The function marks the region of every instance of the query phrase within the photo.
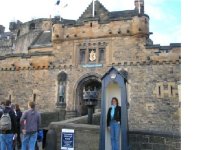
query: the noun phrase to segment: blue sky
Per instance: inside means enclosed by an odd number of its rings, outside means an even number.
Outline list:
[[[148,15],[149,13],[150,19],[150,31],[154,33],[152,37],[154,39],[154,43],[157,43],[166,44],[170,42],[181,42],[181,4],[180,0],[152,0],[148,0],[149,6],[148,8],[146,5],[146,11]],[[155,1],[155,3],[152,3],[152,1]]]
[[[153,40],[154,44],[169,45],[169,43],[177,43],[175,42],[181,43],[180,25],[181,27],[181,4],[180,0],[145,0],[145,13],[149,15],[150,19],[150,32],[154,33],[149,37]],[[1,6],[4,6],[0,10],[0,24],[5,26],[7,32],[8,30],[9,22],[19,20],[23,22],[29,21],[33,19],[42,18],[47,18],[50,16],[54,16],[55,12],[55,4],[57,0],[5,0],[1,2]],[[60,5],[68,4],[68,6],[60,11],[62,17],[66,19],[72,19],[76,20],[84,11],[87,7],[93,0],[61,0]],[[126,10],[134,9],[134,0],[99,0],[109,11]]]

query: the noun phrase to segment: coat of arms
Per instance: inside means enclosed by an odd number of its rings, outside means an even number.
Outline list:
[[[89,60],[92,61],[96,60],[96,54],[94,50],[92,50],[89,55]]]

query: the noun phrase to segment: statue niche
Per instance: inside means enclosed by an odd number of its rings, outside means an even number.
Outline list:
[[[58,95],[57,102],[57,107],[66,107],[66,84],[67,74],[65,72],[61,72],[58,76],[58,93],[57,91]]]
[[[59,93],[59,103],[64,103],[65,91],[65,87],[64,82],[60,82],[59,87],[59,91],[58,89]]]

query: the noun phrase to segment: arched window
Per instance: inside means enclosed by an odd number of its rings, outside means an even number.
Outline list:
[[[35,28],[35,23],[31,23],[29,27],[29,30],[34,30]]]
[[[58,74],[58,80],[57,78],[58,86],[58,93],[57,91],[58,95],[57,102],[57,107],[66,107],[66,86],[67,74],[64,72],[62,72]]]
[[[17,35],[17,37],[20,36],[20,30],[18,30]]]

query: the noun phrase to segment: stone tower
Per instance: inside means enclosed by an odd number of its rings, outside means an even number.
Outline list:
[[[53,25],[52,36],[52,42],[57,42],[55,43],[59,42],[58,43],[63,41],[64,39],[64,27],[61,23],[57,23]]]
[[[138,15],[135,15],[132,20],[132,31],[134,36],[139,37],[144,37],[148,38],[149,36],[149,16],[145,15],[144,12],[144,0],[135,0],[135,10]]]
[[[1,25],[0,26],[0,34],[3,33],[4,33],[5,29],[5,27]]]

